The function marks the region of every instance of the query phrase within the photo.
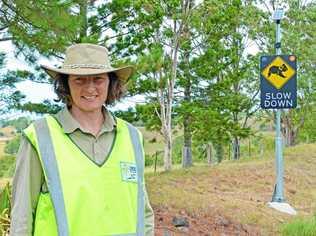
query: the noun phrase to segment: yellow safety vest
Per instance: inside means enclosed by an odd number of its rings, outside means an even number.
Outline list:
[[[117,125],[115,138],[107,161],[100,166],[93,162],[83,153],[63,130],[60,124],[51,115],[46,117],[34,123],[24,130],[25,135],[35,148],[39,156],[48,189],[48,193],[41,193],[38,202],[35,216],[34,231],[34,236],[80,236],[131,235],[144,236],[144,194],[143,190],[144,178],[144,156],[141,133],[127,122],[117,118]]]

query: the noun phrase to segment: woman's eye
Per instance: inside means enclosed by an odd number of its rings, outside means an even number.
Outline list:
[[[83,80],[80,78],[76,78],[75,81],[77,83],[82,83]]]
[[[102,83],[105,79],[101,77],[97,77],[97,79],[96,77],[94,81],[98,83]]]

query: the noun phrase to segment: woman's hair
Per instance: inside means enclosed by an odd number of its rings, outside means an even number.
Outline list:
[[[110,105],[121,98],[123,95],[125,91],[124,81],[120,80],[114,72],[110,72],[108,74],[110,82],[109,80],[108,94],[105,103],[106,105]],[[54,101],[61,101],[69,106],[71,106],[72,102],[68,80],[69,75],[65,74],[60,74],[59,78],[55,80],[54,81],[54,90],[58,97],[59,98]]]

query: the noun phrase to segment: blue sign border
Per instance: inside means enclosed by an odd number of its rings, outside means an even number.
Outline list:
[[[260,102],[261,108],[266,109],[283,109],[296,108],[297,104],[297,57],[294,55],[275,55],[271,56],[261,56],[260,59]],[[281,89],[276,88],[262,75],[262,71],[278,56],[282,58],[285,62],[295,70],[295,74],[291,77]],[[280,95],[280,93],[290,95],[290,99],[267,99],[268,94]],[[288,58],[292,56],[296,57],[294,61],[290,61]]]

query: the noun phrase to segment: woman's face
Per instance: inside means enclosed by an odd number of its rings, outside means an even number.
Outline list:
[[[68,80],[72,102],[72,106],[75,106],[81,110],[87,112],[96,111],[100,110],[107,98],[108,92],[109,82],[109,78],[107,73],[98,75],[86,76],[70,75]]]

